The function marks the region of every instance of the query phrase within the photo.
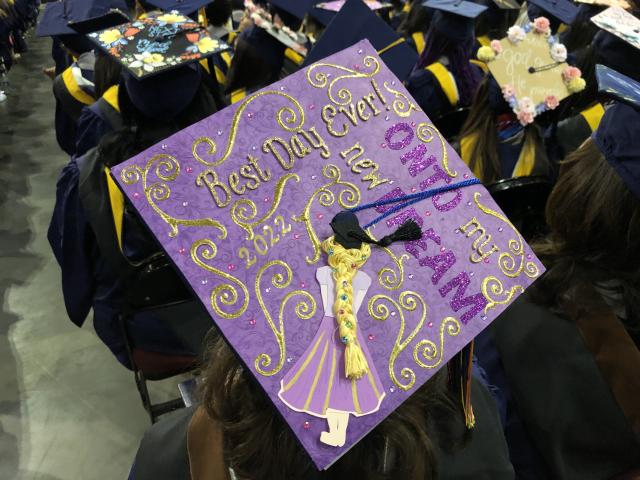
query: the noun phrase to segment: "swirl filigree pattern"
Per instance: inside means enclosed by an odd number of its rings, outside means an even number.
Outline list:
[[[442,135],[434,125],[425,122],[418,124],[416,131],[416,137],[424,143],[430,143],[436,135],[440,142],[442,151],[442,163],[443,169],[448,176],[452,178],[457,177],[458,173],[451,170],[449,166],[449,161],[447,149],[447,143]]]
[[[171,195],[171,190],[168,183],[175,181],[180,176],[180,164],[173,156],[166,154],[159,154],[152,157],[143,168],[135,164],[125,167],[120,174],[122,182],[126,185],[133,185],[141,182],[148,203],[151,207],[170,227],[169,237],[173,237],[177,235],[180,226],[190,227],[194,226],[201,227],[208,226],[216,228],[226,235],[226,228],[219,222],[209,217],[197,219],[179,219],[167,213],[158,206],[156,202],[163,202],[169,199]],[[149,184],[149,177],[152,172],[158,180]]]
[[[404,390],[409,390],[414,386],[416,379],[415,373],[410,367],[403,367],[400,371],[400,377],[407,382],[403,382],[397,377],[396,372],[395,364],[398,357],[411,343],[421,330],[425,321],[427,313],[427,305],[418,293],[411,291],[405,291],[400,294],[398,301],[397,301],[386,295],[382,294],[375,295],[369,300],[368,307],[368,311],[371,317],[378,321],[386,321],[391,315],[391,311],[386,302],[396,311],[399,318],[399,330],[389,360],[388,368],[389,376],[396,386]],[[406,324],[405,312],[415,312],[419,305],[421,308],[420,318],[413,330],[404,338]]]
[[[271,283],[275,288],[282,289],[286,288],[292,283],[292,270],[288,264],[280,260],[276,260],[267,263],[260,268],[255,280],[255,290],[257,299],[267,322],[275,337],[278,348],[278,360],[275,366],[268,370],[273,361],[271,356],[266,353],[259,354],[256,358],[254,364],[256,371],[263,376],[272,376],[280,372],[283,366],[286,354],[285,327],[284,320],[285,308],[290,300],[297,296],[302,297],[295,305],[295,312],[297,317],[302,320],[308,320],[314,316],[317,308],[315,300],[308,292],[301,290],[295,290],[287,294],[283,299],[280,305],[278,315],[278,324],[276,325],[263,299],[261,287],[262,277],[270,267],[280,267],[284,272],[275,272],[271,279]]]
[[[307,256],[306,260],[308,264],[315,264],[319,259],[321,254],[320,241],[311,220],[310,210],[317,198],[319,204],[324,207],[330,207],[336,202],[336,196],[330,189],[337,185],[344,187],[338,194],[338,203],[343,209],[353,208],[359,204],[361,196],[360,191],[356,185],[342,180],[340,168],[333,164],[327,164],[323,169],[323,176],[330,181],[314,191],[305,205],[301,214],[292,216],[293,221],[305,224],[306,230],[312,245],[314,252],[312,257]]]
[[[261,217],[256,219],[258,213],[256,204],[252,200],[246,199],[237,200],[233,205],[231,209],[230,216],[234,223],[247,232],[246,240],[253,240],[255,235],[254,228],[259,226],[269,219],[277,209],[281,201],[286,183],[290,180],[294,180],[299,183],[300,177],[296,174],[284,174],[278,181],[275,187],[273,201],[268,211]]]
[[[498,278],[494,276],[487,276],[483,281],[481,288],[483,294],[487,301],[484,311],[485,315],[490,309],[494,308],[498,305],[509,304],[514,296],[524,291],[523,287],[519,285],[515,285],[510,289],[505,290],[504,286]]]
[[[439,330],[439,347],[431,340],[426,339],[419,342],[415,345],[413,352],[414,361],[422,368],[427,369],[435,369],[442,363],[444,356],[445,336],[453,337],[458,335],[461,330],[460,322],[453,317],[446,317],[441,322]]]
[[[516,235],[516,239],[510,239],[508,243],[509,251],[500,253],[498,260],[498,265],[502,273],[509,278],[516,278],[523,272],[528,278],[536,278],[539,274],[539,268],[534,262],[525,260],[524,247],[524,240],[518,231],[508,218],[501,214],[482,204],[479,199],[482,195],[478,192],[474,192],[474,201],[477,207],[484,213],[498,219],[508,226]]]
[[[392,88],[386,80],[383,85],[386,90],[394,95],[394,99],[392,103],[392,107],[394,112],[400,117],[404,118],[409,117],[412,111],[421,111],[419,107],[412,102],[411,102],[410,98],[400,91]]]
[[[335,64],[325,63],[320,62],[312,65],[307,69],[306,75],[308,83],[315,88],[327,88],[327,94],[332,103],[339,105],[348,105],[352,100],[352,93],[345,87],[339,88],[336,92],[334,89],[338,82],[345,79],[356,78],[373,78],[380,70],[380,65],[377,59],[371,56],[364,57],[364,65],[367,70],[357,70]],[[335,75],[331,75],[321,69],[334,69],[341,73]]]
[[[398,290],[404,284],[404,262],[410,258],[408,254],[401,254],[399,257],[395,255],[391,249],[387,247],[383,247],[383,251],[389,256],[395,267],[383,266],[378,272],[378,280],[380,285],[384,288],[390,291]],[[371,232],[368,228],[367,233],[374,240],[378,240]]]
[[[249,301],[249,292],[246,286],[239,280],[230,274],[210,265],[206,262],[215,259],[217,252],[217,245],[211,239],[201,239],[192,244],[190,252],[193,262],[201,268],[223,279],[225,281],[212,289],[210,296],[210,304],[215,315],[225,319],[234,319],[239,317],[246,311]],[[226,233],[219,235],[219,239],[226,239]],[[240,304],[233,310],[229,311],[227,307],[232,307]],[[242,302],[239,302],[240,298],[239,290],[242,292]]]
[[[247,107],[257,99],[264,96],[273,95],[284,98],[291,103],[294,107],[288,106],[281,107],[276,114],[276,120],[279,126],[288,132],[296,132],[300,130],[304,124],[305,120],[305,115],[304,110],[298,101],[291,96],[281,91],[273,90],[268,90],[253,94],[244,99],[235,112],[231,122],[231,126],[226,148],[221,157],[216,159],[208,160],[202,156],[213,157],[217,151],[216,143],[210,137],[201,137],[195,140],[193,144],[192,151],[193,157],[200,163],[209,167],[214,167],[223,164],[229,157],[233,150],[240,122]],[[205,145],[206,149],[200,146]]]

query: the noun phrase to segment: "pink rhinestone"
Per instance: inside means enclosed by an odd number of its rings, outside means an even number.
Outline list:
[[[380,146],[381,148],[385,148],[387,147],[386,143],[381,143]]]
[[[471,277],[473,277],[475,274],[475,272],[470,272],[469,275]]]
[[[409,274],[408,277],[409,279],[413,279],[414,278],[414,274]]]
[[[255,115],[251,112],[248,112],[247,114],[247,118],[252,119],[254,116]]]
[[[485,258],[484,261],[485,264],[488,264],[490,262],[489,258]]]
[[[324,218],[324,215],[322,214],[318,214],[317,217],[320,221],[321,220]]]
[[[434,198],[435,201],[439,201],[441,197],[439,196],[441,195],[436,195]]]
[[[187,201],[183,201],[185,202],[182,202],[182,206],[185,207],[187,207],[189,203]]]
[[[279,87],[281,91],[285,91],[286,88],[283,86],[281,86]]]
[[[430,328],[433,327],[433,322],[428,322],[427,326]]]
[[[315,104],[310,104],[308,108],[310,109],[308,110],[314,110],[315,108]]]
[[[469,174],[465,173],[463,176],[464,179],[468,179],[469,178]]]
[[[445,252],[446,250],[446,249],[444,246],[440,248],[441,253],[442,252]]]
[[[136,191],[133,195],[134,199],[138,199],[140,196],[141,195],[137,192]]]
[[[395,86],[396,82],[394,79],[391,83],[392,86]]]
[[[187,250],[183,247],[181,247],[178,251],[179,254],[184,254],[186,251]]]
[[[527,259],[530,260],[533,258],[531,254],[527,254]]]
[[[186,170],[187,173],[192,173],[193,171],[192,167],[187,167]]]
[[[499,227],[498,230],[499,232],[503,232],[503,227]]]
[[[389,121],[390,119],[390,118],[388,115],[384,117],[385,121]]]
[[[162,147],[161,145],[162,150],[166,150],[167,149],[167,145],[166,144],[162,144]]]
[[[313,180],[314,180],[318,177],[316,175],[312,175],[311,178]]]
[[[358,54],[362,54],[363,52],[363,50],[362,49],[358,49],[357,52]]]
[[[311,426],[310,422],[309,421],[305,421],[303,424],[303,428],[306,430],[309,430]]]
[[[353,68],[357,71],[361,70],[360,69],[360,66],[358,64],[354,64]]]
[[[250,326],[254,326],[256,325],[256,321],[253,317],[252,319],[250,319],[248,323],[249,323]]]
[[[301,237],[301,235],[296,233],[296,234],[293,235],[294,239],[297,240]]]
[[[431,212],[430,211],[426,211],[425,214],[427,216],[431,216]]]
[[[236,270],[236,265],[232,264],[229,264],[227,267],[227,268],[229,271],[233,271]]]
[[[269,203],[270,199],[269,197],[266,197],[263,199],[264,203]]]
[[[416,127],[416,122],[411,122],[411,126],[414,127]]]
[[[468,203],[467,201],[467,206],[472,206],[472,202],[470,200]]]
[[[300,287],[300,288],[304,288],[303,289],[307,287],[306,283],[305,282],[301,282]]]
[[[418,190],[417,189],[416,187],[412,187],[411,190],[412,193],[414,193]]]
[[[218,136],[220,136],[224,133],[223,132],[222,130],[218,130],[217,133]]]
[[[369,340],[372,341],[375,339],[375,335],[371,334],[369,334],[368,337]]]

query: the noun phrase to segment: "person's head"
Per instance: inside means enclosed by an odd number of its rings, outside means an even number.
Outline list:
[[[123,128],[104,137],[100,144],[105,164],[115,165],[129,158],[160,141],[216,112],[216,107],[210,91],[203,82],[201,69],[188,64],[157,75],[148,80],[138,80],[128,73],[123,73],[118,94],[118,101],[123,122]]]
[[[416,32],[427,32],[435,10],[422,5],[422,2],[416,2],[412,4],[406,17],[398,28],[398,32],[403,36],[408,37]]]
[[[499,8],[493,0],[484,0],[483,2],[479,2],[489,7],[485,12],[480,15],[476,23],[475,30],[476,36],[487,36],[491,39],[499,39],[505,36],[508,29],[516,23],[519,13],[518,9]]]
[[[215,0],[214,2],[206,6],[205,9],[206,15],[208,20],[211,25],[218,27],[225,25],[231,16],[233,8],[231,0]]]
[[[575,21],[570,25],[566,31],[560,34],[560,42],[566,47],[568,52],[576,52],[589,46],[599,29],[596,24],[590,21],[590,18],[604,10],[606,7],[597,5],[585,4],[580,4]]]
[[[468,115],[460,134],[460,139],[474,139],[471,152],[463,156],[470,168],[486,186],[503,178],[502,174],[501,161],[498,149],[499,142],[498,129],[500,124],[511,125],[519,125],[516,117],[512,110],[505,100],[500,87],[492,75],[486,75],[479,85]],[[537,170],[549,170],[548,161],[543,151],[540,128],[537,124],[539,118],[544,117],[547,112],[536,118],[536,122],[525,126],[520,134],[522,149],[534,152],[534,157],[539,164]]]
[[[95,94],[96,98],[99,98],[111,87],[119,84],[122,70],[121,64],[109,55],[97,51],[96,55],[94,71],[94,80]]]
[[[470,105],[481,77],[474,70],[470,63],[475,42],[474,23],[473,19],[437,10],[434,15],[425,40],[426,47],[420,56],[418,63],[418,68],[424,68],[444,57],[449,61],[448,67],[455,78],[459,89],[460,105]]]
[[[363,439],[326,471],[318,472],[290,429],[278,414],[258,383],[242,366],[224,340],[218,337],[208,350],[208,364],[203,374],[202,403],[211,418],[220,425],[224,437],[223,450],[228,466],[233,468],[239,480],[252,479],[343,479],[355,476],[369,480],[428,480],[437,478],[436,449],[454,446],[465,433],[463,414],[448,390],[446,369],[442,369]]]
[[[614,138],[604,142],[599,141],[597,136],[590,138],[562,161],[558,180],[548,200],[546,211],[547,220],[550,230],[548,237],[533,247],[548,271],[536,284],[536,292],[541,300],[555,307],[572,298],[573,288],[581,281],[612,286],[621,294],[628,318],[635,318],[637,324],[640,314],[640,196],[633,193],[611,162],[615,160],[615,153],[605,155],[602,150],[609,148],[603,142],[613,146]],[[628,137],[624,139],[627,144],[634,139]]]
[[[284,45],[259,27],[254,26],[241,34],[237,41],[235,51],[227,78],[226,94],[241,88],[252,90],[266,86],[278,79],[284,60]]]
[[[77,58],[82,54],[93,50],[94,46],[86,37],[85,35],[77,34],[65,34],[56,36],[70,55]]]

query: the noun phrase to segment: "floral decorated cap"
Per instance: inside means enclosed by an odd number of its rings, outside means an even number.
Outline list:
[[[177,12],[152,14],[145,18],[88,34],[88,38],[100,48],[119,62],[136,78],[144,78],[172,68],[201,60],[216,53],[230,48],[226,43],[211,37],[205,28],[193,20]]]
[[[619,7],[610,7],[599,14],[592,17],[591,21],[604,30],[618,37],[637,48],[640,48],[640,20],[630,13]]]
[[[328,468],[400,406],[442,368],[448,367],[457,398],[462,400],[468,427],[474,423],[471,405],[461,389],[468,384],[458,372],[469,371],[469,343],[545,270],[542,265],[491,196],[430,121],[366,39],[318,61],[175,134],[111,169],[115,181],[209,314],[247,372],[251,374],[320,471]],[[380,461],[390,466],[401,457],[392,453]]]
[[[490,71],[500,86],[504,97],[522,125],[531,124],[537,115],[546,111],[555,109],[561,100],[585,88],[585,81],[581,77],[580,69],[567,65],[567,50],[550,31],[550,21],[544,17],[539,17],[523,27],[515,25],[509,28],[507,36],[500,40],[492,40],[489,46],[483,46],[478,51],[478,58],[487,63]]]

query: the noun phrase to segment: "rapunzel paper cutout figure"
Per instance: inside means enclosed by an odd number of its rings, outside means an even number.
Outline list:
[[[337,448],[344,445],[350,415],[363,416],[377,411],[385,395],[384,390],[358,325],[356,315],[371,284],[371,277],[359,270],[366,262],[371,252],[371,246],[363,242],[360,248],[345,248],[332,237],[321,244],[327,254],[329,265],[318,269],[316,276],[321,288],[324,310],[324,317],[314,339],[302,356],[282,380],[279,396],[282,401],[294,410],[327,419],[328,431],[322,432],[320,442]]]

